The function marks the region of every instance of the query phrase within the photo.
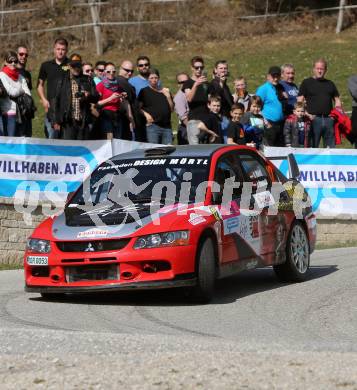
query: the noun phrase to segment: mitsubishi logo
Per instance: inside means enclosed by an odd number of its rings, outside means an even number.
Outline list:
[[[94,252],[95,250],[95,249],[92,245],[91,243],[88,243],[87,249],[86,247],[84,251],[87,252]]]

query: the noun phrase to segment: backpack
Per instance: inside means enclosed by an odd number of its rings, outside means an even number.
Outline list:
[[[0,78],[0,98],[2,98],[8,96],[8,94]]]
[[[25,119],[33,119],[35,115],[35,113],[37,109],[31,96],[25,93],[17,97],[16,101],[18,109],[18,112],[22,120]]]

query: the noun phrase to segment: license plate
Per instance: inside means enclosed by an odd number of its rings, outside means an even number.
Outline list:
[[[89,266],[67,267],[66,270],[66,278],[67,282],[88,281],[113,280],[119,280],[119,268],[118,264],[111,264],[113,265],[101,266]]]
[[[48,257],[46,256],[27,256],[27,263],[28,265],[41,266],[47,266],[48,264]]]

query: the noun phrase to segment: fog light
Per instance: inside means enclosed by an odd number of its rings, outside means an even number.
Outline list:
[[[133,273],[129,271],[126,271],[121,273],[121,277],[126,280],[131,279],[135,278],[134,277]]]
[[[60,267],[56,266],[58,267],[55,267],[51,270],[50,275],[51,280],[56,283],[64,280],[65,275],[64,270]]]

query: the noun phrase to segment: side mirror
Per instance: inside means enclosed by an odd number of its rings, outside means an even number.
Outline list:
[[[65,204],[67,204],[71,199],[75,193],[75,191],[71,191],[73,192],[69,192],[67,195]]]
[[[287,156],[289,171],[289,177],[296,180],[299,180],[300,175],[300,171],[296,160],[294,155],[291,153],[287,155]]]

